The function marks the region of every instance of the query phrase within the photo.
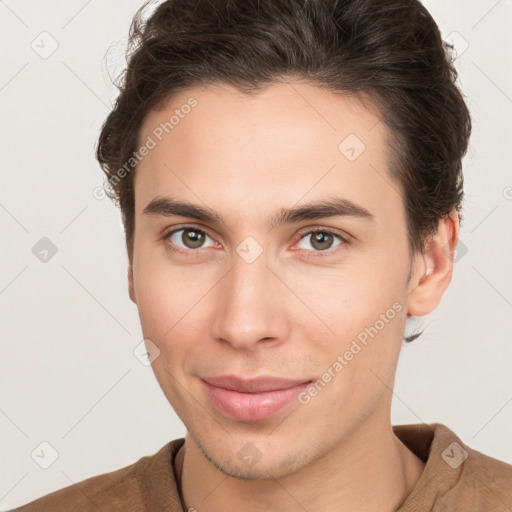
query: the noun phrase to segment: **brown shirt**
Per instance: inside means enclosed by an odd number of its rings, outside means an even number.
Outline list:
[[[405,445],[426,463],[424,470],[411,493],[396,512],[423,512],[427,511],[444,512],[512,512],[512,466],[468,447],[447,427],[438,423],[433,424],[393,425],[394,433]],[[133,464],[115,471],[92,477],[44,496],[16,509],[13,512],[182,512],[174,468],[174,459],[185,438],[179,438],[168,443],[152,456],[145,456]]]

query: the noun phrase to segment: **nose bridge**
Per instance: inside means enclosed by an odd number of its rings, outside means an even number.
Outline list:
[[[264,251],[254,259],[246,257],[239,247],[233,257],[231,270],[222,281],[223,285],[219,288],[218,305],[215,318],[213,335],[217,339],[221,339],[238,348],[250,349],[259,341],[265,338],[280,339],[284,336],[285,318],[284,311],[281,311],[282,300],[280,298],[279,281],[268,267],[269,263],[267,255]]]

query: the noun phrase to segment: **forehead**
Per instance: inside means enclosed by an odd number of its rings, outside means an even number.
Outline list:
[[[188,143],[199,143],[216,147],[217,154],[225,147],[220,144],[228,138],[234,143],[248,144],[263,141],[266,148],[278,147],[285,138],[288,145],[283,150],[296,146],[305,148],[306,137],[327,138],[333,141],[332,149],[336,154],[339,150],[336,143],[343,134],[355,134],[364,142],[375,144],[379,142],[379,136],[386,136],[386,127],[381,123],[378,110],[366,96],[358,95],[339,94],[308,84],[297,82],[271,83],[257,93],[246,94],[231,86],[224,84],[218,84],[202,87],[193,87],[174,95],[157,110],[150,111],[146,116],[139,133],[139,146],[148,135],[169,140],[171,131],[175,145],[181,145],[186,137]],[[192,132],[196,138],[191,140]]]
[[[399,199],[396,186],[389,174],[389,147],[387,143],[388,131],[372,104],[357,97],[340,95],[305,83],[292,82],[271,84],[264,90],[250,96],[226,85],[191,88],[176,95],[158,110],[149,112],[139,132],[139,147],[151,138],[155,146],[139,164],[135,177],[136,213],[140,214],[146,204],[157,195],[179,196],[192,202],[218,203],[220,198],[225,209],[235,211],[242,204],[248,208],[263,203],[270,205],[296,204],[302,197],[306,200],[335,192],[366,205],[385,206],[386,202]]]

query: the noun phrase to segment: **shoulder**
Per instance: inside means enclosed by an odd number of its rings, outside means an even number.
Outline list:
[[[137,472],[145,463],[144,458],[131,465],[108,473],[94,476],[82,481],[65,487],[41,497],[16,509],[11,512],[41,512],[63,510],[73,511],[78,510],[86,512],[101,510],[101,503],[113,503],[118,495],[131,496],[134,501],[140,499]]]
[[[165,445],[155,454],[143,457],[131,465],[106,473],[94,476],[52,492],[15,509],[10,512],[56,512],[60,511],[71,512],[95,512],[106,509],[110,512],[119,511],[141,512],[145,510],[146,496],[145,482],[151,472],[155,473],[164,468],[162,461],[170,461],[173,450],[179,440],[175,440]]]
[[[466,475],[468,481],[472,482],[475,499],[480,495],[481,499],[489,499],[495,506],[497,500],[501,501],[509,507],[512,507],[512,465],[509,464],[478,451],[464,444],[464,448],[467,454],[463,471]]]
[[[432,447],[433,455],[439,455],[443,462],[443,466],[447,466],[450,471],[455,472],[469,483],[474,482],[476,488],[480,487],[484,490],[490,491],[498,489],[502,492],[507,492],[512,499],[512,465],[488,455],[473,448],[464,442],[449,428],[441,424],[434,424],[434,440]]]
[[[409,512],[421,510],[442,510],[487,510],[495,512],[512,510],[512,465],[485,454],[469,446],[448,427],[439,423],[430,424],[402,425],[394,427],[395,432],[402,442],[426,463],[424,470],[414,489],[400,508],[400,512]]]
[[[460,446],[452,445],[447,447],[442,455],[447,470],[455,476],[444,473],[445,477],[452,479],[452,487],[438,498],[439,505],[446,505],[450,508],[457,504],[465,510],[504,512],[512,511],[512,465],[487,455],[461,442]],[[460,463],[460,467],[450,467],[453,459],[458,459],[456,464]],[[454,458],[450,460],[450,456],[455,452]]]

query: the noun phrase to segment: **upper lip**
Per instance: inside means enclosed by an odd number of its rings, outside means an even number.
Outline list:
[[[266,392],[271,391],[287,389],[298,385],[307,383],[312,381],[307,379],[297,380],[293,380],[274,377],[264,377],[248,379],[230,375],[224,376],[202,377],[202,380],[214,386],[239,392],[252,393]]]

